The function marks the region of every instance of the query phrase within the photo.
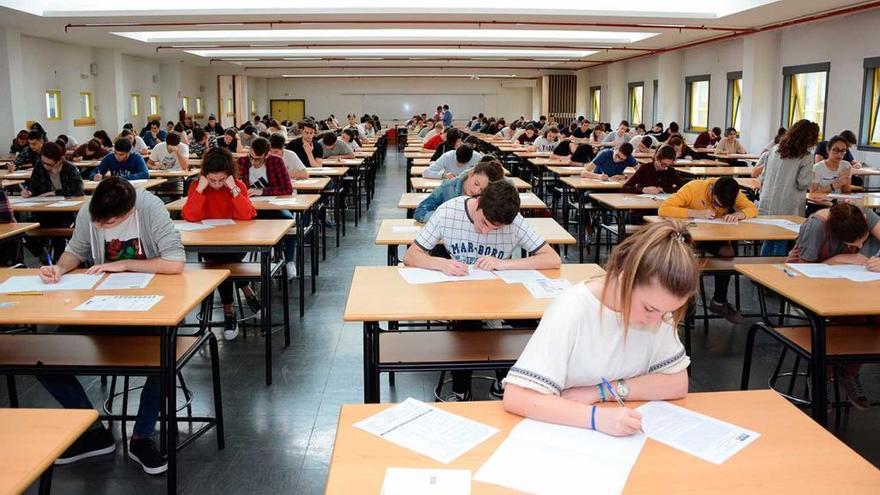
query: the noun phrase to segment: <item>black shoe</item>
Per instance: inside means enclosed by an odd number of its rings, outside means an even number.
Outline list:
[[[491,385],[489,391],[492,396],[499,399],[503,398],[504,390],[503,385],[500,380],[495,379]]]
[[[711,312],[719,315],[723,317],[733,324],[738,325],[744,323],[745,319],[729,302],[719,302],[712,299],[709,303],[708,308]]]
[[[224,340],[228,341],[235,340],[239,334],[236,317],[234,313],[226,313],[224,316],[224,327],[223,334]]]
[[[132,438],[130,442],[128,456],[142,466],[145,473],[152,475],[160,474],[166,472],[168,467],[166,458],[160,453],[156,444],[152,439],[136,439]]]
[[[245,297],[247,305],[253,314],[255,316],[259,315],[262,309],[262,306],[260,301],[256,294],[252,294]]]
[[[471,391],[469,390],[463,393],[453,392],[452,391],[449,395],[442,399],[442,402],[460,402],[471,401]]]
[[[102,427],[90,430],[82,434],[54,463],[56,465],[64,465],[73,463],[83,459],[102,455],[111,454],[116,450],[115,441],[111,432],[102,426]]]

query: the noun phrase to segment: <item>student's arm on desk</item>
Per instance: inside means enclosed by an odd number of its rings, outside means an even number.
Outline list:
[[[109,272],[134,272],[145,273],[168,274],[178,274],[183,272],[185,263],[183,261],[169,260],[161,258],[154,258],[145,260],[121,260],[92,266],[87,271],[88,274],[95,274]]]
[[[468,274],[468,267],[462,263],[455,260],[431,256],[430,254],[414,243],[406,251],[404,262],[406,266],[422,268],[440,271],[447,275],[454,276],[463,276]]]
[[[80,265],[81,261],[78,257],[69,252],[64,252],[54,265],[50,266],[41,266],[39,274],[41,280],[45,283],[57,283],[65,273],[69,272],[75,269]]]
[[[560,255],[546,243],[530,256],[523,258],[502,260],[498,258],[490,256],[485,256],[478,259],[474,266],[481,269],[488,270],[542,269],[555,269],[560,267],[561,263]]]

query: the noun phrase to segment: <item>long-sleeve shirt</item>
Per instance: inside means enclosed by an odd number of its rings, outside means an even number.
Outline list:
[[[222,187],[218,189],[208,186],[201,193],[197,191],[198,181],[193,181],[189,189],[187,200],[182,209],[182,216],[186,221],[196,222],[205,219],[221,219],[252,220],[257,214],[254,206],[247,194],[247,187],[241,180],[235,179],[236,186],[240,189],[240,193],[234,197],[228,187]]]
[[[674,168],[670,167],[663,171],[658,171],[652,163],[641,165],[623,186],[620,193],[642,194],[644,187],[660,187],[664,193],[676,193],[686,182]]]
[[[27,164],[35,165],[36,163],[41,162],[41,158],[40,153],[35,151],[28,146],[20,151],[18,155],[14,161],[16,168],[21,168]]]
[[[715,206],[712,196],[712,187],[718,178],[713,179],[695,180],[689,182],[679,189],[675,194],[664,201],[658,209],[658,216],[676,218],[688,218],[688,210],[714,210],[714,218],[721,218],[729,213],[728,209]],[[748,219],[758,216],[758,209],[740,190],[737,194],[733,209],[744,213]]]
[[[694,142],[694,148],[705,148],[711,145],[714,145],[718,142],[718,138],[711,138],[708,131],[705,131],[700,133],[697,137]]]
[[[105,175],[108,171],[114,176],[118,176],[130,180],[149,179],[149,172],[143,157],[134,153],[130,153],[126,161],[122,162],[117,161],[114,153],[110,153],[103,158],[100,163],[90,175],[90,178],[98,174]]]
[[[266,180],[269,182],[267,187],[262,188],[263,195],[287,195],[292,194],[293,189],[291,180],[287,169],[282,159],[274,155],[270,155],[265,158],[264,166],[266,169]],[[239,168],[239,175],[247,188],[251,187],[249,171],[251,167],[251,162],[249,157],[245,156],[240,158],[236,161]]]
[[[458,177],[444,181],[439,187],[435,188],[429,196],[420,202],[413,215],[414,219],[425,224],[437,208],[447,201],[456,197],[463,195],[463,186],[468,174],[461,174]]]
[[[451,173],[457,176],[464,171],[475,166],[482,158],[482,154],[478,152],[474,151],[472,158],[467,163],[463,164],[458,163],[456,155],[457,150],[453,150],[445,153],[425,170],[422,175],[426,178],[443,178],[447,173]]]
[[[778,146],[774,146],[767,154],[766,163],[761,178],[761,190],[760,213],[767,215],[790,215],[805,216],[805,192],[809,189],[813,174],[813,153],[806,153],[802,158],[782,158],[778,151]]]
[[[69,162],[65,161],[60,171],[58,179],[60,183],[60,188],[56,187],[48,170],[40,163],[34,167],[30,178],[25,181],[25,186],[35,197],[47,193],[60,191],[61,195],[67,197],[76,197],[84,195],[84,185],[78,168]]]
[[[721,138],[717,143],[715,149],[716,152],[731,154],[748,154],[747,150],[743,147],[737,139]]]

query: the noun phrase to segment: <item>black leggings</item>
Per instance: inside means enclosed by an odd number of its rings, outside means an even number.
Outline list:
[[[240,263],[243,259],[246,253],[200,253],[199,257],[206,262],[219,263]],[[225,305],[234,303],[233,284],[231,280],[227,279],[218,286],[218,292],[220,296],[221,303]],[[246,287],[249,283],[241,281],[242,282],[235,282],[235,287],[241,288]]]

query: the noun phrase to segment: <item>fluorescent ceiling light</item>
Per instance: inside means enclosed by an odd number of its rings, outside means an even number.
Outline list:
[[[525,30],[503,29],[247,29],[243,30],[211,30],[116,32],[111,34],[149,43],[218,42],[254,43],[274,41],[291,43],[300,42],[354,41],[359,42],[408,42],[415,40],[422,42],[452,42],[456,43],[479,42],[561,42],[571,44],[631,44],[659,34],[651,32],[597,31],[581,30]]]
[[[516,74],[422,74],[284,74],[282,78],[368,78],[372,77],[383,78],[391,77],[406,78],[419,77],[442,78],[516,78]]]
[[[406,57],[421,56],[451,58],[497,57],[512,58],[520,57],[527,58],[556,58],[565,59],[585,57],[597,52],[588,50],[566,49],[484,49],[478,48],[452,49],[430,48],[379,48],[325,49],[321,48],[309,49],[284,48],[278,49],[249,49],[229,49],[185,50],[185,52],[202,57],[216,58],[250,56],[263,57],[340,57],[351,58],[374,57]]]

